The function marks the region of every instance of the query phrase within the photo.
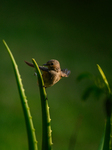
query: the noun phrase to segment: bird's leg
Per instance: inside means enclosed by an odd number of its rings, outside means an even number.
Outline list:
[[[37,74],[38,73],[34,72],[34,76],[37,76]]]

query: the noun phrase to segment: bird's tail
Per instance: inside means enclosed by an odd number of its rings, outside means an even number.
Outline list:
[[[31,67],[35,67],[34,66],[33,64],[26,61],[24,62]]]

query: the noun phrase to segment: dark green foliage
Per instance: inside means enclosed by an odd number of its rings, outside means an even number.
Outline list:
[[[84,79],[89,79],[93,78],[93,75],[87,72],[85,73],[86,72],[82,73],[78,76],[76,80],[79,82],[80,81]]]
[[[101,79],[98,78],[93,76],[92,74],[88,73],[82,73],[77,77],[77,81],[80,82],[84,80],[86,80],[87,83],[88,81],[90,85],[88,87],[88,84],[86,88],[85,86],[85,89],[82,95],[82,100],[84,100],[84,101],[88,99],[91,95],[96,99],[99,99],[101,95],[105,92],[105,87],[104,83],[101,82]]]
[[[91,86],[86,88],[82,96],[82,100],[87,100],[92,93],[93,95],[96,99],[99,99],[101,95],[103,92],[104,91],[95,85],[91,85]]]
[[[89,73],[83,73],[77,77],[77,81],[81,81],[85,79],[88,79],[89,80],[91,84],[86,88],[82,96],[82,100],[87,100],[92,93],[94,97],[98,99],[103,95],[101,94],[105,94],[104,106],[107,118],[106,119],[106,124],[104,133],[101,144],[99,150],[111,150],[112,148],[112,135],[111,131],[112,125],[112,96],[110,87],[105,75],[103,71],[99,65],[97,65],[99,71],[103,79],[103,81],[101,81],[101,79],[94,77]]]

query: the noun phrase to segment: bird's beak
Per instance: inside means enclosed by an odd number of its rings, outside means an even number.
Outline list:
[[[50,64],[46,64],[48,63],[44,64],[42,65],[44,66],[50,66]]]
[[[47,62],[46,64],[43,64],[43,66],[48,66]]]

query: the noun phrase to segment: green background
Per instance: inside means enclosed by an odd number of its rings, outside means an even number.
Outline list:
[[[27,66],[24,62],[24,60],[31,62],[31,58],[35,58],[38,64],[41,65],[52,59],[60,60],[61,68],[68,68],[71,72],[69,78],[64,78],[54,86],[47,89],[48,98],[50,109],[53,140],[53,150],[70,150],[69,145],[70,139],[73,133],[76,135],[75,148],[77,150],[97,150],[99,146],[104,129],[105,122],[104,101],[104,95],[97,101],[92,94],[86,102],[81,101],[81,97],[85,89],[90,83],[87,79],[79,83],[76,80],[78,75],[83,72],[89,72],[96,76],[100,76],[96,64],[100,65],[105,73],[110,85],[112,82],[111,74],[112,62],[112,14],[111,1],[94,1],[94,2],[85,0],[75,1],[43,1],[21,1],[23,0],[17,1],[11,0],[9,1],[4,1],[0,2],[0,70],[1,68],[0,75],[0,149],[4,150],[8,149],[13,150],[28,150],[27,136],[24,118],[14,75],[11,62],[5,47],[4,46],[2,40],[5,40],[10,48],[17,62],[31,111],[36,132],[39,148],[41,147],[41,106],[40,102],[39,89],[37,85],[37,80],[34,75],[34,69]]]

